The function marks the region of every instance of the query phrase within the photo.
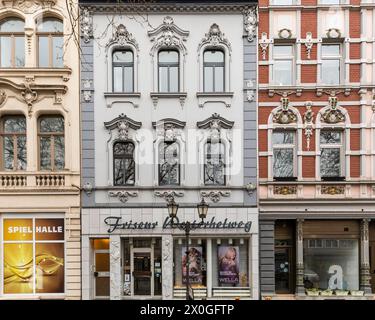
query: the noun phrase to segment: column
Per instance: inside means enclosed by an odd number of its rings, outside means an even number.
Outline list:
[[[122,285],[121,276],[121,248],[120,235],[111,235],[110,238],[110,300],[121,300],[121,283]]]
[[[365,294],[370,294],[372,293],[370,281],[371,279],[370,271],[369,254],[369,219],[363,219],[361,222],[361,253],[360,276],[360,290],[364,290]]]
[[[304,272],[303,251],[303,219],[297,219],[296,230],[296,236],[297,234],[296,241],[296,294],[299,295],[303,295],[305,294],[304,283]]]
[[[162,294],[163,300],[169,300],[173,299],[173,239],[172,235],[163,235],[162,238]]]
[[[207,285],[207,296],[208,298],[212,297],[212,283],[213,279],[212,274],[212,240],[211,238],[207,238],[207,258],[206,256],[207,266],[206,272],[207,278],[206,277]]]

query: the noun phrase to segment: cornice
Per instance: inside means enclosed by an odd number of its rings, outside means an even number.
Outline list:
[[[239,13],[248,10],[252,7],[257,5],[257,2],[247,4],[241,3],[222,4],[218,3],[200,3],[170,3],[166,4],[160,3],[142,4],[120,5],[116,4],[90,3],[80,5],[81,9],[87,8],[92,13],[107,13],[130,12],[151,12],[156,13],[160,12],[169,13],[205,13],[209,12],[222,13]]]

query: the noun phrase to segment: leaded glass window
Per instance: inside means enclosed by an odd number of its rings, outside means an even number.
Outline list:
[[[158,55],[158,62],[159,84],[159,92],[179,92],[179,53],[174,50],[166,51],[168,50],[161,50]]]
[[[39,155],[40,159],[39,164],[41,170],[63,170],[65,166],[65,148],[64,127],[65,125],[63,116],[44,116],[39,119],[38,133],[39,139]]]
[[[132,142],[116,142],[113,146],[113,151],[114,173],[114,185],[118,186],[127,185],[135,185],[135,170],[134,151],[135,147]]]
[[[180,155],[179,146],[177,142],[164,142],[159,145],[159,185],[180,185],[180,158],[179,160]]]
[[[63,67],[63,49],[64,45],[63,34],[63,23],[59,19],[53,18],[44,18],[38,25],[37,29],[38,43],[38,63],[39,67],[56,68]]]
[[[206,50],[204,53],[204,92],[224,92],[224,65],[225,67],[224,58],[224,53],[219,50]]]
[[[320,145],[321,149],[320,164],[320,174],[322,178],[327,177],[340,177],[342,172],[341,168],[341,164],[342,142],[342,132],[335,130],[322,130],[320,133]]]
[[[113,92],[133,92],[134,66],[133,52],[130,50],[116,50],[113,54]]]
[[[26,120],[24,116],[8,116],[3,118],[2,125],[2,130],[1,134],[2,140],[2,164],[3,170],[26,170],[27,159],[26,146]]]
[[[291,131],[277,131],[273,132],[272,138],[273,150],[273,174],[274,178],[291,178],[295,176],[294,172],[295,142],[295,132],[290,130]]]
[[[16,18],[10,18],[0,21],[0,67],[3,68],[20,67],[24,67],[25,63],[25,46],[24,25],[24,21],[20,19]]]
[[[226,185],[225,166],[225,145],[221,142],[214,142],[208,141],[205,145],[205,153],[204,176],[204,181],[205,185]]]

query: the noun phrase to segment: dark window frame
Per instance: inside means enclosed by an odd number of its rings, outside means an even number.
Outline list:
[[[226,165],[226,147],[222,140],[220,139],[217,143],[222,145],[224,150],[222,151],[224,152],[219,154],[219,158],[223,163],[223,169],[222,167],[223,173],[223,183],[217,183],[217,181],[213,181],[212,183],[207,183],[206,176],[207,176],[206,171],[207,173],[207,163],[210,158],[211,160],[211,153],[206,153],[208,145],[212,143],[210,139],[208,139],[204,145],[204,170],[203,174],[204,178],[204,185],[207,186],[224,186],[227,184]],[[215,176],[215,174],[212,175]]]
[[[121,93],[133,93],[135,92],[134,85],[134,52],[130,49],[117,49],[112,52],[112,92]],[[132,56],[132,62],[115,62],[114,59],[114,54],[118,52],[131,52]],[[115,72],[114,72],[116,67],[121,67],[122,71],[122,87],[121,91],[115,91],[115,78],[114,76]],[[132,69],[132,80],[131,78],[132,90],[130,91],[125,91],[125,73],[123,69],[131,67]]]
[[[113,159],[112,163],[113,165],[113,185],[116,186],[134,186],[135,184],[136,177],[136,173],[135,156],[134,158],[135,150],[135,145],[133,141],[115,141],[113,144],[113,151],[112,149]],[[120,184],[116,182],[116,167],[115,163],[116,159],[125,160],[131,159],[132,161],[132,165],[134,169],[134,174],[133,172],[134,178],[134,182],[133,183],[129,183],[125,182],[129,179],[130,175],[127,180],[126,178],[126,174],[125,167],[123,169],[122,176],[125,183]],[[132,155],[130,158],[126,153],[123,155],[116,155],[115,152],[115,146],[118,144],[132,144],[133,146],[133,150]]]
[[[205,49],[203,53],[203,91],[206,92],[224,92],[226,91],[226,87],[225,76],[226,76],[225,69],[225,62],[226,64],[225,57],[225,53],[223,50],[217,49]],[[221,52],[223,55],[223,61],[221,62],[206,62],[205,59],[205,53],[207,52]],[[218,68],[223,68],[223,80],[222,78],[223,84],[223,90],[221,91],[216,91],[215,84],[216,84],[215,69]],[[213,89],[212,91],[207,91],[205,86],[206,82],[206,67],[212,67],[213,69],[212,79]]]
[[[158,182],[159,186],[179,186],[181,183],[181,170],[180,151],[180,146],[178,142],[176,141],[164,141],[159,144],[158,153]],[[164,147],[163,153],[164,157],[164,161],[166,159],[165,154],[165,150],[167,149],[163,146],[167,145],[165,144],[169,145],[176,144],[178,149],[178,153],[176,159],[177,157],[178,162],[177,166],[178,174],[177,178],[178,182],[177,183],[173,183],[163,184],[161,180],[161,166],[166,162],[160,163],[161,158],[160,157],[160,147],[162,146]],[[168,173],[168,177],[170,174],[170,169]],[[168,181],[172,180],[169,177]]]
[[[158,92],[161,93],[176,93],[180,92],[180,53],[178,50],[174,49],[169,50],[167,49],[163,49],[158,51]],[[163,52],[176,52],[178,58],[177,62],[160,62],[160,53],[162,53]],[[167,91],[161,91],[160,70],[163,66],[168,68],[167,77]],[[171,87],[170,75],[171,73],[170,69],[172,68],[176,68],[177,66],[177,74],[178,80],[177,87],[177,91],[171,91],[170,87]]]

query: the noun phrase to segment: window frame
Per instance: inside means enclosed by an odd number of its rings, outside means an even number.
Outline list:
[[[135,150],[136,144],[132,141],[128,140],[126,141],[114,141],[113,145],[112,146],[112,157],[113,177],[113,185],[116,186],[135,186],[136,182],[136,171],[135,154]],[[130,184],[128,183],[118,184],[116,183],[115,174],[116,170],[115,161],[116,159],[120,159],[124,160],[127,159],[131,159],[133,160],[134,172],[134,183]],[[133,152],[132,157],[127,157],[126,153],[122,156],[115,155],[115,148],[116,144],[132,144],[133,146]],[[125,167],[122,173],[123,175],[125,172]]]
[[[41,171],[60,171],[65,169],[55,169],[55,137],[57,136],[62,137],[60,136],[64,137],[64,168],[65,168],[66,164],[66,149],[65,126],[65,117],[59,114],[52,114],[48,115],[40,115],[38,118],[37,128],[38,144],[38,169]],[[42,119],[45,118],[58,118],[56,117],[61,117],[64,121],[64,132],[41,132],[40,129],[40,124]],[[40,143],[41,137],[50,137],[51,141],[50,151],[51,161],[51,168],[49,169],[42,169],[41,166],[41,141]]]
[[[298,141],[297,140],[297,129],[292,128],[288,129],[277,128],[273,129],[271,134],[272,156],[272,179],[277,180],[292,181],[297,179],[297,149],[298,151],[297,145]],[[293,150],[292,155],[293,153],[293,175],[289,177],[277,177],[276,178],[274,169],[275,157],[275,152],[274,154],[275,149],[291,149]],[[293,137],[293,144],[274,144],[274,140],[273,137],[274,133],[286,133],[284,132],[288,132],[292,133]]]
[[[15,60],[16,56],[16,38],[22,38],[23,36],[23,42],[25,47],[25,32],[17,31],[10,32],[12,31],[5,32],[1,31],[0,32],[0,39],[3,37],[10,37],[11,45],[11,66],[7,67],[2,67],[1,46],[1,41],[0,44],[0,68],[21,68],[25,67],[26,60],[25,62],[26,55],[25,48],[24,51],[24,62],[23,66],[16,66]],[[25,22],[23,19],[16,17],[8,17],[10,18],[5,18],[1,20],[0,21],[0,25],[8,20],[13,20],[22,21],[24,25],[24,29],[25,27]]]
[[[117,48],[112,51],[112,92],[115,93],[134,93],[135,91],[135,71],[134,54],[133,50],[129,49],[125,49]],[[114,56],[116,52],[131,52],[132,56],[132,62],[115,62],[114,60]],[[131,81],[132,85],[132,90],[130,91],[125,91],[125,74],[124,69],[129,67],[133,68],[132,69],[132,77]],[[122,80],[122,90],[120,91],[115,91],[115,67],[121,67],[122,71],[121,70]]]
[[[176,139],[175,141],[161,141],[158,145],[158,161],[157,165],[158,169],[158,185],[161,186],[177,186],[181,185],[181,147],[179,143],[178,143]],[[178,149],[178,152],[177,157],[173,157],[178,160],[177,171],[178,169],[178,174],[177,178],[178,182],[176,183],[161,184],[161,166],[166,162],[161,163],[160,152],[160,147],[166,145],[164,144],[168,144],[171,145],[176,144]],[[164,147],[163,155],[165,161],[165,149]]]
[[[225,92],[226,84],[226,69],[225,71],[226,66],[225,53],[222,49],[214,49],[206,48],[203,52],[203,92],[206,93],[216,93]],[[223,57],[223,61],[221,62],[206,62],[205,60],[205,56],[206,52],[221,52]],[[223,70],[222,83],[223,81],[223,90],[219,91],[216,91],[215,88],[216,79],[215,74],[215,69],[217,68],[222,68]],[[206,67],[211,67],[213,68],[212,81],[213,90],[211,91],[207,91],[206,86]]]
[[[64,47],[64,31],[61,32],[39,31],[39,27],[40,23],[37,23],[36,28],[36,42],[37,52],[36,56],[37,60],[37,66],[40,68],[64,68],[64,57],[63,59],[64,54],[63,53],[64,49],[63,47],[62,50],[62,65],[60,66],[55,66],[53,63],[53,38],[56,37],[60,37],[62,38],[63,46]],[[48,66],[41,66],[40,63],[40,39],[43,37],[47,37],[48,41]],[[61,22],[63,29],[64,27],[64,23],[62,19],[55,17],[45,17],[43,21],[48,20],[56,20],[60,22]]]
[[[204,154],[203,173],[203,182],[205,186],[226,186],[227,184],[228,179],[226,170],[227,166],[226,161],[227,159],[226,154],[226,150],[227,146],[221,138],[217,143],[222,145],[223,147],[223,152],[219,154],[219,159],[221,159],[223,163],[223,183],[217,184],[219,183],[212,182],[214,183],[207,183],[206,177],[207,165],[207,160],[212,158],[208,158],[208,154],[206,151],[207,145],[212,143],[211,139],[207,139],[205,143],[203,145]]]
[[[180,82],[180,75],[181,69],[180,62],[181,64],[180,54],[179,50],[175,49],[160,49],[157,54],[157,60],[158,80],[157,78],[158,84],[158,93],[166,93],[168,94],[179,93],[181,89]],[[175,62],[172,63],[168,62],[160,62],[160,53],[162,52],[176,52],[177,54],[178,59],[177,63]],[[170,88],[170,68],[172,68],[173,67],[177,67],[177,77],[178,81],[177,86],[177,91],[171,91]],[[168,90],[166,91],[161,91],[160,70],[161,67],[167,67],[168,69],[167,84]]]
[[[319,175],[322,180],[343,180],[345,177],[345,139],[345,131],[341,128],[322,128],[319,133],[318,140],[319,138]],[[322,155],[323,149],[339,149],[340,163],[339,161],[340,172],[339,176],[323,176],[322,173]],[[321,136],[322,132],[338,132],[340,135],[340,142],[339,144],[335,143],[333,144],[321,143]]]
[[[320,83],[324,85],[332,85],[330,86],[338,85],[342,84],[343,80],[342,70],[344,70],[342,64],[343,54],[342,47],[341,43],[322,43],[320,49],[320,58],[321,62],[320,67]],[[323,80],[323,62],[326,61],[337,61],[338,59],[339,65],[338,83],[328,84],[330,83],[325,83]],[[338,46],[339,48],[339,53],[337,56],[333,55],[324,56],[323,53],[323,47],[326,46]]]
[[[277,43],[273,45],[272,52],[273,65],[272,66],[272,83],[273,85],[282,86],[291,86],[295,84],[296,75],[295,74],[296,69],[295,64],[295,47],[294,43]],[[275,66],[277,61],[290,61],[291,63],[291,71],[290,69],[291,77],[291,82],[287,84],[280,84],[276,83],[275,76]],[[278,47],[290,47],[291,49],[291,55],[276,55],[275,52],[275,48]]]

